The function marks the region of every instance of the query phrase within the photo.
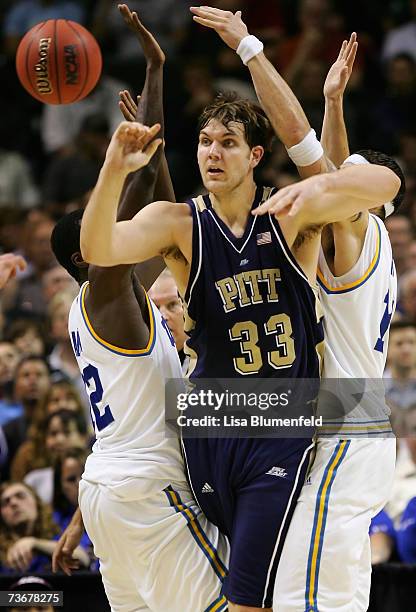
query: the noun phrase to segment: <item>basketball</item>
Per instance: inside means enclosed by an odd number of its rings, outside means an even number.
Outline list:
[[[102,58],[99,46],[93,35],[81,25],[73,21],[62,19],[51,19],[36,25],[25,34],[19,45],[16,56],[16,69],[20,82],[30,95],[42,102],[48,104],[67,104],[79,101],[86,97],[95,86],[100,76],[102,68]]]

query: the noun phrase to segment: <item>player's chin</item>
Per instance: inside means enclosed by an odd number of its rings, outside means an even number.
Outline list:
[[[215,194],[219,194],[227,191],[228,184],[223,177],[215,176],[217,177],[210,177],[205,174],[204,181],[204,187],[210,192]]]

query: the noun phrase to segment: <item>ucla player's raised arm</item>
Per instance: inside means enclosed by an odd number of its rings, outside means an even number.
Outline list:
[[[317,139],[300,104],[292,90],[263,53],[263,44],[256,37],[250,36],[239,10],[234,15],[232,12],[204,6],[205,7],[190,7],[196,22],[209,28],[214,29],[226,44],[231,48],[235,50],[249,70],[258,97],[277,135],[287,149],[289,156],[295,164],[301,177],[305,178],[326,171],[326,162],[321,145]]]
[[[255,215],[273,214],[277,218],[283,218],[287,217],[293,221],[294,227],[298,233],[310,227],[322,226],[349,218],[363,211],[375,208],[393,200],[401,188],[401,182],[398,176],[386,166],[371,164],[347,166],[330,174],[327,173],[309,178],[284,188],[280,190],[268,200],[253,211]]]
[[[352,72],[358,46],[356,33],[352,32],[349,41],[344,40],[341,47],[338,57],[331,67],[327,75],[324,85],[325,111],[322,129],[321,142],[326,156],[338,169],[344,161],[349,155],[349,150],[348,137],[344,119],[343,106],[343,98],[345,90]]]

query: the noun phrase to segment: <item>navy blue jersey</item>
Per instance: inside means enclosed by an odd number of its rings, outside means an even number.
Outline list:
[[[313,378],[319,376],[319,362],[318,349],[323,340],[323,332],[317,295],[287,246],[278,222],[270,215],[250,216],[243,236],[237,239],[212,208],[209,196],[201,196],[188,202],[191,208],[193,221],[192,267],[185,297],[185,328],[190,337],[185,350],[190,356],[189,374],[191,378],[223,378],[240,376]],[[269,197],[273,192],[271,188],[257,187],[253,208]]]

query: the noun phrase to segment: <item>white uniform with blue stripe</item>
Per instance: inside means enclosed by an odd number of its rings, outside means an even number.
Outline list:
[[[69,331],[76,358],[89,396],[96,439],[92,452],[88,458],[80,485],[80,506],[87,531],[94,545],[112,611],[129,612],[140,610],[169,611],[226,610],[226,601],[221,595],[222,582],[226,572],[223,560],[227,562],[228,544],[216,527],[208,523],[193,499],[186,480],[178,439],[165,437],[165,381],[182,377],[180,363],[172,336],[157,308],[147,299],[150,324],[149,342],[144,349],[128,350],[109,344],[96,333],[88,317],[84,297],[88,287],[86,282],[72,305],[69,317]]]
[[[315,459],[298,501],[283,551],[275,587],[274,607],[281,612],[364,612],[368,608],[371,572],[369,529],[371,520],[385,504],[391,491],[395,461],[395,439],[392,434],[384,397],[382,379],[386,359],[389,329],[397,298],[397,281],[388,234],[381,220],[371,214],[361,254],[352,269],[341,277],[334,277],[321,250],[319,262],[318,278],[324,315],[325,351],[323,370],[323,384],[345,407],[348,396],[356,398],[341,418],[335,418],[330,411],[318,409],[324,415],[324,425],[318,433]]]

